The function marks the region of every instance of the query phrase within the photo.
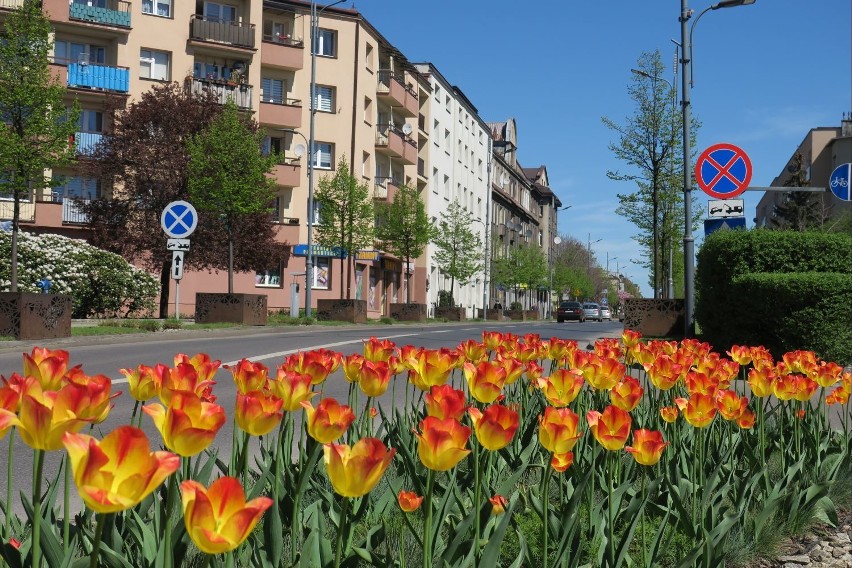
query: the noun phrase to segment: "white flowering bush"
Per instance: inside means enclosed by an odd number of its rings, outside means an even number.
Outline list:
[[[159,282],[148,273],[133,266],[120,256],[89,245],[83,241],[52,234],[32,234],[21,231],[19,235],[18,248],[18,290],[24,292],[40,292],[38,282],[47,277],[52,283],[49,293],[64,294],[72,296],[73,318],[108,316],[147,315],[153,310],[155,298],[159,292]],[[0,258],[5,259],[0,265],[0,291],[10,291],[11,233],[0,231]]]

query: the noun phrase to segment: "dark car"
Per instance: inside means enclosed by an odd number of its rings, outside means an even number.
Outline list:
[[[584,322],[586,318],[582,306],[579,302],[569,301],[564,301],[559,304],[556,314],[557,322],[561,323],[567,320],[576,320],[580,322]]]

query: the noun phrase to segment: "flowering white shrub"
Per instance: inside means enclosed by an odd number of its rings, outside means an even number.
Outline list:
[[[145,271],[135,268],[120,256],[89,245],[83,241],[52,234],[32,234],[20,231],[18,243],[18,291],[40,293],[37,283],[46,277],[52,282],[50,293],[65,294],[72,296],[73,317],[111,316],[118,315],[143,315],[153,310],[155,297],[159,292],[159,282]],[[0,231],[0,291],[10,291],[11,233]]]

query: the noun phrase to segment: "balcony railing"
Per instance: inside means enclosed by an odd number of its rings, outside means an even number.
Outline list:
[[[302,106],[302,102],[301,99],[296,99],[288,98],[285,96],[263,95],[260,102],[275,104],[279,105],[294,106]]]
[[[265,41],[279,44],[292,47],[303,47],[304,43],[303,40],[299,39],[292,38],[291,36],[278,34],[263,34],[262,40]]]
[[[79,20],[114,26],[130,28],[131,24],[131,3],[123,0],[75,0],[70,4],[69,13],[69,18],[73,20]]]
[[[190,39],[222,43],[240,47],[255,48],[255,24],[230,21],[193,14],[190,23]]]
[[[67,82],[68,87],[82,88],[125,93],[129,93],[129,70],[125,67],[116,67],[99,64],[83,63],[70,63],[68,67]]]
[[[82,201],[66,198],[62,200],[62,222],[70,224],[87,224],[89,220],[88,216],[82,212],[81,205],[89,203],[88,199]]]
[[[387,146],[389,142],[388,138],[391,133],[399,136],[401,140],[415,148],[417,147],[417,143],[411,137],[406,135],[401,129],[389,124],[378,124],[377,128],[376,145]]]
[[[0,9],[6,9],[13,10],[18,8],[22,6],[24,2],[23,0],[0,0]]]
[[[378,80],[377,92],[382,93],[390,93],[390,81],[393,80],[403,87],[408,93],[415,97],[417,96],[417,93],[413,86],[405,84],[405,78],[403,73],[395,73],[390,70],[379,70],[377,74]]]
[[[101,140],[103,136],[101,133],[83,132],[76,132],[74,136],[74,140],[77,153],[80,155],[87,156],[92,154],[96,146]]]
[[[191,92],[194,94],[200,94],[206,90],[210,90],[217,96],[219,104],[225,104],[232,99],[239,108],[250,109],[252,106],[252,95],[253,87],[245,84],[230,85],[219,80],[210,80],[197,78],[193,78],[191,84]]]

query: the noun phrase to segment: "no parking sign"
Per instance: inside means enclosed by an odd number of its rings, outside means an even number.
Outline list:
[[[698,158],[695,168],[695,175],[698,186],[707,194],[718,199],[730,199],[744,192],[750,183],[752,175],[752,164],[747,154],[740,148],[732,144],[720,143],[709,147]]]

